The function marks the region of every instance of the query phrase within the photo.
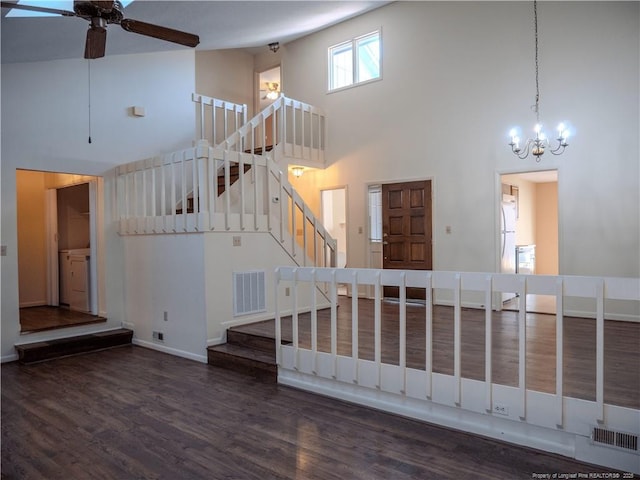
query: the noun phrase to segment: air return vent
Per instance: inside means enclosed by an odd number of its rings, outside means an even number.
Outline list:
[[[592,433],[592,439],[593,443],[615,447],[636,452],[638,451],[638,435],[606,429],[598,427],[594,427]]]
[[[249,272],[233,272],[234,296],[234,316],[244,315],[252,313],[262,312],[266,310],[265,303],[266,292],[265,279],[265,271],[253,271]]]

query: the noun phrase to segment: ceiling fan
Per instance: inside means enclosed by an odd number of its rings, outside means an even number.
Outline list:
[[[75,0],[73,8],[73,12],[64,10],[18,4],[4,1],[0,2],[2,8],[12,8],[54,14],[71,17],[79,17],[89,21],[90,25],[86,37],[84,58],[89,59],[99,58],[105,56],[106,42],[106,30],[107,24],[118,24],[125,30],[131,32],[195,48],[199,43],[199,37],[196,35],[123,17],[123,5],[118,0],[90,1]]]

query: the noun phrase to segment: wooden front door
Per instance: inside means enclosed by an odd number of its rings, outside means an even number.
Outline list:
[[[432,226],[431,181],[416,181],[391,184],[382,184],[383,249],[383,269],[432,270]],[[424,289],[407,289],[407,298],[420,299],[426,299]],[[384,287],[384,296],[398,298],[399,294],[397,287]]]

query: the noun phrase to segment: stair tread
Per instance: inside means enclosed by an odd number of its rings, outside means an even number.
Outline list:
[[[35,350],[39,348],[76,343],[86,340],[99,338],[121,336],[127,336],[133,333],[133,330],[123,329],[117,329],[108,331],[92,333],[68,337],[59,338],[50,340],[40,341],[13,345],[19,351],[26,351]]]
[[[208,347],[209,352],[216,352],[231,355],[245,359],[267,364],[272,365],[276,365],[275,352],[267,352],[244,346],[227,343],[224,344]]]
[[[128,329],[117,329],[115,330],[105,331],[49,340],[13,345],[18,353],[18,360],[25,364],[38,362],[77,354],[84,353],[120,346],[131,344],[133,331]]]

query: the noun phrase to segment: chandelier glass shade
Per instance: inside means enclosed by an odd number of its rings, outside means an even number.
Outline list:
[[[565,150],[568,145],[568,139],[570,135],[570,130],[564,123],[560,123],[557,128],[557,136],[553,145],[545,134],[541,125],[539,115],[540,98],[539,77],[538,44],[538,27],[537,0],[533,1],[534,12],[535,56],[535,77],[536,89],[535,104],[531,107],[536,116],[536,124],[534,128],[535,137],[522,141],[517,128],[512,129],[509,134],[510,138],[509,144],[513,153],[521,159],[527,158],[530,154],[534,156],[538,163],[543,154],[548,151],[554,155],[561,155]]]

